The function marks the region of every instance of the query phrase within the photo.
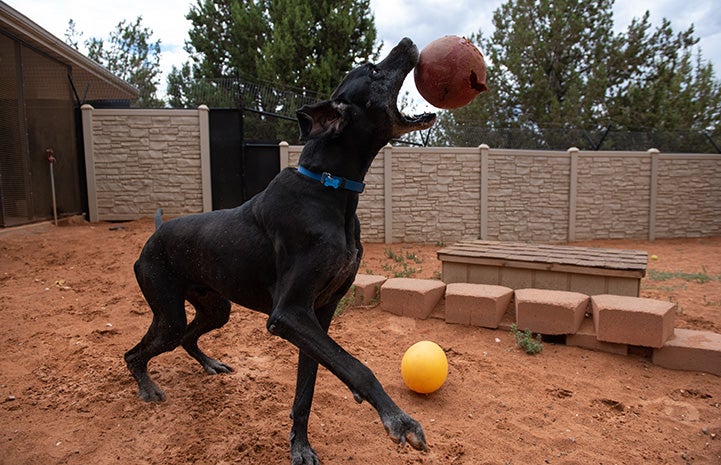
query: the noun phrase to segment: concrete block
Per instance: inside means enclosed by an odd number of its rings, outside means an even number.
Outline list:
[[[442,281],[408,278],[390,278],[381,287],[381,309],[388,312],[398,315],[407,316],[420,319],[426,319],[431,313],[443,296],[446,286]]]
[[[566,291],[537,289],[517,289],[515,293],[515,299],[516,319],[518,328],[522,330],[529,329],[534,332],[550,335],[574,334],[578,331],[586,312],[589,299],[587,295],[579,293]]]
[[[485,327],[496,329],[507,309],[513,295],[513,290],[503,286],[462,283],[447,284],[446,292],[445,313],[445,322],[451,323]]]
[[[566,336],[566,345],[597,351],[623,355],[628,355],[628,346],[625,344],[620,344],[600,341],[597,339],[594,324],[591,318],[584,318],[583,322],[578,330],[575,334],[570,334]]]
[[[606,294],[591,297],[593,316],[597,338],[601,341],[656,348],[661,348],[673,333],[676,304],[659,300],[635,297],[610,295]]]
[[[652,358],[653,363],[666,368],[682,370],[701,371],[721,376],[721,334],[710,332],[676,328],[672,337],[660,348],[654,350]]]
[[[354,288],[352,305],[355,306],[371,305],[379,302],[380,296],[380,286],[388,279],[384,276],[361,274],[357,274],[353,284]]]
[[[516,323],[516,318],[515,305],[511,304],[508,308],[502,317],[497,329],[502,331],[511,332],[512,328]]]

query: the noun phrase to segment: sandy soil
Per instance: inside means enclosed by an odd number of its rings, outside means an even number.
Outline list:
[[[130,223],[33,227],[0,234],[0,464],[288,464],[289,411],[294,389],[296,351],[291,345],[266,333],[264,316],[236,306],[227,326],[200,339],[205,350],[236,368],[230,375],[209,376],[180,349],[152,361],[151,374],[169,396],[164,404],[145,404],[138,399],[135,384],[124,365],[121,355],[144,335],[151,316],[132,276],[132,264],[153,228],[149,220]],[[356,405],[348,390],[331,374],[321,368],[310,426],[311,442],[325,464],[721,464],[721,380],[716,375],[660,369],[639,355],[619,356],[548,343],[541,355],[525,355],[507,332],[448,325],[437,319],[417,321],[386,314],[377,308],[346,308],[331,326],[331,335],[373,370],[396,402],[424,425],[431,451],[424,453],[398,447],[387,438],[374,410],[367,403]],[[582,245],[641,249],[659,257],[649,263],[650,276],[643,280],[643,295],[678,302],[677,326],[721,332],[721,237],[682,240],[586,242]],[[432,339],[446,349],[450,366],[447,384],[433,395],[416,395],[404,387],[399,370],[401,356],[407,347],[421,339]],[[397,244],[390,246],[370,244],[360,272],[421,277],[439,276],[440,266],[434,255],[439,245]]]

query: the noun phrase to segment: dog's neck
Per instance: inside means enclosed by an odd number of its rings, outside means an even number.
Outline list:
[[[351,144],[344,143],[341,138],[333,140],[318,139],[309,141],[304,147],[300,155],[299,164],[312,171],[321,173],[325,172],[359,182],[363,182],[373,160],[384,144],[374,150],[367,141],[358,141]]]

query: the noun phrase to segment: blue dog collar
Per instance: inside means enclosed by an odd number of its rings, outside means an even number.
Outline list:
[[[365,187],[365,183],[354,181],[349,179],[331,175],[330,173],[326,172],[319,174],[309,170],[299,164],[297,171],[301,174],[311,179],[318,181],[325,186],[335,189],[343,189],[358,193],[362,193]]]

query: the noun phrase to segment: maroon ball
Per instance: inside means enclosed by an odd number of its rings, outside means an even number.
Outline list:
[[[414,70],[414,78],[416,87],[423,98],[435,107],[445,109],[457,108],[468,104],[479,94],[487,90],[486,83],[486,70],[483,55],[472,43],[465,38],[450,35],[435,40],[426,46],[420,53],[419,61]]]

